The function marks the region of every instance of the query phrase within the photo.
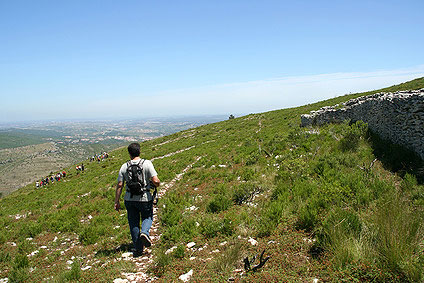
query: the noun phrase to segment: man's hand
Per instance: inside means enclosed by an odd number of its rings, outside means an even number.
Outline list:
[[[123,182],[118,182],[116,189],[115,199],[115,203],[114,208],[117,212],[118,211],[121,209],[120,202],[121,201],[119,201],[123,186]]]

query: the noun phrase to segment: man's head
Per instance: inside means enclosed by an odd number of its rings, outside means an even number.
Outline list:
[[[136,157],[139,157],[140,155],[140,144],[138,143],[131,143],[128,147],[128,151],[131,158],[132,159]]]

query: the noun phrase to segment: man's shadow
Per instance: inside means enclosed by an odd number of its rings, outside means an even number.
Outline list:
[[[126,244],[121,244],[121,245],[115,248],[109,249],[105,249],[97,251],[95,255],[97,257],[105,256],[109,256],[115,254],[123,252],[131,252],[133,247],[133,244],[131,243],[124,243]]]

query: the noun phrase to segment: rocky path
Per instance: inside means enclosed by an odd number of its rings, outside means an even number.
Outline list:
[[[116,283],[139,282],[153,282],[158,278],[150,276],[147,272],[149,266],[153,261],[153,255],[151,249],[146,248],[143,255],[137,258],[133,258],[132,253],[128,252],[122,254],[122,259],[134,262],[138,270],[137,272],[133,273],[122,273],[120,278],[115,279],[113,282]],[[194,164],[203,157],[197,157],[195,161],[187,166],[182,172],[178,174],[168,183],[164,183],[158,191],[159,198],[163,197],[169,189],[171,189],[184,175],[187,171],[191,169]],[[154,206],[154,217],[152,226],[150,231],[150,235],[152,242],[152,247],[154,247],[156,242],[160,240],[161,235],[158,231],[159,225],[159,221],[157,216],[158,210],[158,206]],[[166,156],[155,158],[158,159],[163,158]],[[185,150],[181,150],[180,152]],[[176,154],[177,152],[172,154]]]

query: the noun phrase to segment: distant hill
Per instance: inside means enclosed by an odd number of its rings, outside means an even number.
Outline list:
[[[112,281],[119,278],[131,281],[154,277],[157,282],[178,282],[181,275],[191,276],[192,282],[316,282],[324,281],[391,282],[419,282],[424,280],[423,231],[424,186],[418,181],[422,161],[407,150],[379,139],[361,123],[334,124],[311,128],[300,128],[300,115],[327,105],[333,105],[352,98],[381,91],[348,95],[299,107],[249,115],[190,129],[142,143],[142,156],[152,160],[163,183],[159,190],[164,194],[160,200],[152,232],[154,246],[142,257],[134,260],[129,253],[131,241],[125,211],[119,213],[112,210],[118,169],[129,158],[125,148],[114,150],[107,161],[87,163],[85,173],[77,173],[72,166],[66,169],[70,174],[65,179],[46,188],[36,190],[32,184],[0,199],[0,278],[9,278],[11,282],[28,281]],[[258,271],[246,270],[244,260],[264,251],[271,258]],[[424,88],[424,77],[382,90],[390,91]],[[259,255],[252,266],[259,263]]]
[[[15,130],[0,130],[0,150],[2,149],[13,148],[30,145],[40,144],[46,142],[44,141],[46,140],[39,136],[22,132],[23,131]]]

